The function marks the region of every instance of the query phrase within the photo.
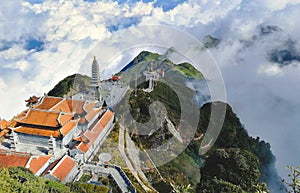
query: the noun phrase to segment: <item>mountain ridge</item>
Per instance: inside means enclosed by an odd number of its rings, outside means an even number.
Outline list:
[[[236,187],[242,184],[236,184],[228,178],[224,177],[215,178],[202,171],[206,171],[210,166],[204,165],[205,161],[222,152],[229,155],[236,155],[242,156],[240,160],[253,158],[258,160],[257,164],[252,167],[257,169],[259,173],[255,172],[256,176],[249,188],[254,188],[259,185],[259,188],[266,188],[262,183],[267,183],[269,188],[278,190],[279,187],[274,187],[280,181],[274,165],[275,161],[275,157],[271,152],[269,144],[257,138],[250,137],[237,116],[228,104],[221,102],[211,102],[203,105],[200,109],[199,125],[196,131],[194,138],[200,140],[192,140],[186,149],[175,159],[159,168],[167,182],[162,182],[154,173],[150,172],[146,173],[152,184],[159,190],[169,187],[171,183],[179,185],[181,184],[186,185],[191,184],[192,191],[203,192],[203,188],[207,188],[207,185],[212,185],[218,188],[225,186],[228,190],[227,192],[252,191],[249,189],[240,189]],[[226,115],[224,124],[220,135],[212,149],[204,156],[199,156],[198,152],[201,140],[201,136],[205,131],[206,126],[209,120],[210,110],[212,104],[226,105]],[[133,68],[137,68],[137,64],[147,61],[148,62],[159,58],[159,55],[148,52],[142,52],[119,72],[122,73],[129,71]],[[142,92],[137,92],[138,97],[147,99],[139,102],[137,99],[131,98],[136,105],[131,107],[134,109],[139,108],[142,117],[147,118],[149,116],[148,107],[144,105],[152,101],[147,101],[149,97],[141,97],[146,93]],[[174,95],[170,94],[170,91],[161,89],[156,92],[156,96],[165,100],[166,102],[171,101]],[[157,142],[157,138],[149,139],[148,142],[138,136],[133,136],[133,140],[140,146],[146,146],[141,143],[148,143],[153,145],[152,141]],[[181,73],[177,74],[179,80],[189,79],[188,73]],[[166,130],[161,130],[158,136],[166,136],[161,140],[168,140]],[[176,116],[170,120],[175,123],[177,111],[174,109],[168,109]],[[174,177],[175,172],[183,173],[182,178]],[[141,90],[148,85],[145,82],[139,86]],[[220,189],[207,189],[207,192],[220,191]],[[227,161],[220,159],[218,165],[227,163]],[[66,89],[64,93],[59,94],[67,94],[71,91]],[[201,172],[201,180],[206,183],[199,183]],[[182,166],[182,162],[186,162],[186,164]],[[163,62],[170,62],[168,59]],[[158,81],[157,85],[162,84]],[[233,170],[233,176],[236,171]],[[60,83],[64,83],[63,79]],[[194,170],[198,171],[196,174]]]

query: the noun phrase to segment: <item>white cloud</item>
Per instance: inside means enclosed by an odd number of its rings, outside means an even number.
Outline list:
[[[278,65],[270,64],[272,65],[261,66],[259,67],[258,72],[259,73],[263,73],[267,75],[277,75],[282,73],[282,67],[281,69]]]
[[[0,89],[3,90],[7,89],[7,86],[5,82],[3,81],[5,80],[0,79]]]
[[[288,163],[295,163],[298,154],[292,155],[292,151],[299,152],[299,144],[295,138],[299,133],[298,124],[300,89],[294,85],[299,83],[299,64],[295,63],[297,67],[291,66],[280,68],[268,60],[268,54],[272,49],[284,47],[285,43],[288,39],[295,41],[295,47],[300,51],[299,34],[300,0],[268,0],[264,1],[256,0],[252,1],[244,0],[208,1],[189,0],[168,11],[153,6],[153,3],[134,3],[130,6],[125,3],[121,5],[112,0],[91,2],[86,2],[82,0],[66,1],[46,1],[40,4],[31,4],[17,0],[6,2],[0,6],[0,30],[1,44],[8,44],[9,49],[0,49],[0,90],[6,93],[0,95],[1,106],[0,117],[10,118],[25,108],[24,99],[33,94],[40,95],[52,88],[58,81],[70,74],[80,71],[89,72],[78,68],[83,65],[90,65],[90,58],[98,53],[92,53],[93,48],[100,43],[103,58],[97,58],[103,70],[110,73],[105,62],[117,56],[110,53],[118,53],[126,49],[128,45],[144,43],[143,36],[138,30],[121,45],[116,39],[109,39],[114,32],[109,27],[116,26],[125,28],[132,24],[167,24],[190,32],[200,40],[208,33],[222,38],[222,42],[218,48],[211,50],[224,75],[230,102],[251,134],[260,136],[270,142],[277,157],[278,167],[283,175],[282,169]],[[43,50],[37,52],[24,49],[25,42],[32,37],[44,42]],[[263,37],[259,35],[259,25],[277,25],[284,31],[274,33]],[[132,54],[117,58],[111,69],[118,71],[117,61],[124,64],[140,51],[136,49]],[[293,144],[293,150],[286,151],[288,142]],[[160,34],[160,37],[166,37],[164,41],[168,41],[169,34]],[[178,37],[174,40],[179,44],[185,41]],[[128,29],[135,32],[135,26]]]

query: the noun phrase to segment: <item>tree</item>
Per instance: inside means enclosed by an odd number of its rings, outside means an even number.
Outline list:
[[[242,150],[237,148],[230,148],[226,149],[218,149],[212,150],[209,154],[209,156],[206,160],[205,166],[201,170],[201,180],[197,187],[197,192],[218,193],[225,193],[258,192],[268,192],[266,188],[263,188],[263,184],[259,184],[260,174],[258,167],[259,167],[259,162],[256,156],[252,153],[246,150]]]
[[[290,170],[290,174],[289,172],[288,176],[290,179],[291,180],[287,181],[283,179],[282,182],[288,186],[289,187],[285,188],[285,191],[289,193],[300,193],[300,166],[297,167],[297,168],[289,166],[287,166],[288,167],[286,168]]]
[[[173,193],[189,193],[194,192],[193,187],[192,189],[191,184],[185,185],[178,185],[171,183],[169,184],[171,185],[173,189]]]

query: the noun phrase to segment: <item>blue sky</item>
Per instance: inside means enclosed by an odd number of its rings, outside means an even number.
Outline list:
[[[71,74],[79,72],[80,67],[89,65],[90,61],[88,57],[95,46],[100,45],[106,48],[103,52],[107,52],[107,58],[98,58],[104,73],[110,74],[112,69],[116,70],[121,64],[117,63],[125,59],[116,57],[114,65],[108,65],[103,61],[109,60],[110,52],[122,52],[128,45],[111,44],[112,39],[124,30],[130,31],[134,34],[135,27],[148,24],[159,25],[166,25],[186,32],[201,41],[206,35],[213,35],[221,39],[221,43],[217,47],[210,50],[222,73],[226,87],[229,102],[244,124],[251,135],[260,137],[271,143],[273,151],[277,157],[277,166],[280,173],[284,175],[284,167],[289,164],[294,165],[299,165],[300,145],[298,141],[300,120],[300,91],[298,85],[300,81],[300,69],[298,60],[293,60],[283,67],[279,64],[268,59],[274,50],[285,50],[290,40],[294,45],[292,52],[297,58],[300,54],[300,36],[299,32],[300,20],[300,0],[264,0],[236,0],[208,1],[191,0],[165,1],[161,0],[151,1],[146,0],[142,1],[116,1],[110,0],[100,1],[26,0],[28,1],[16,0],[2,3],[0,7],[0,49],[0,86],[1,94],[0,116],[9,119],[25,108],[24,100],[31,95],[42,95],[47,92],[60,80]],[[262,27],[271,26],[279,26],[282,30],[262,36],[260,32]],[[153,31],[164,41],[180,43],[181,39],[169,39],[168,35]],[[127,37],[128,41],[135,42],[136,37]],[[133,57],[136,52],[128,57]]]

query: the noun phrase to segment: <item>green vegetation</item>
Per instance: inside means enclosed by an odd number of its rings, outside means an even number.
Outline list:
[[[146,192],[143,188],[139,183],[137,180],[128,168],[122,168],[125,173],[132,183],[136,189],[138,193],[144,193]]]
[[[168,184],[169,185],[173,184],[174,187],[186,186],[190,186],[190,190],[191,192],[195,192],[196,191],[191,191],[195,189],[196,184],[200,181],[200,175],[198,171],[200,170],[200,166],[195,162],[195,160],[184,151],[174,159],[164,165],[158,167],[158,169],[165,180]],[[154,182],[158,182],[161,180],[158,178],[153,178],[153,175],[152,177]],[[147,176],[149,176],[149,173],[147,173]]]
[[[164,179],[163,182],[154,169],[145,171],[148,178],[154,188],[161,192],[179,191],[184,192],[220,192],[224,193],[239,192],[268,192],[265,182],[275,187],[274,193],[282,187],[278,176],[275,169],[275,158],[271,151],[271,145],[257,138],[250,137],[238,118],[230,106],[221,102],[215,102],[206,104],[200,108],[200,113],[199,122],[195,137],[184,151],[180,155],[170,162],[158,168]],[[150,119],[149,107],[155,100],[164,103],[167,111],[167,115],[176,128],[177,127],[183,113],[180,105],[193,104],[192,97],[188,98],[181,104],[177,95],[172,88],[180,88],[183,95],[192,96],[192,91],[183,84],[188,78],[203,78],[202,74],[196,70],[193,66],[187,63],[176,65],[169,60],[159,61],[160,55],[144,51],[139,54],[136,58],[123,69],[121,73],[127,73],[121,81],[134,84],[136,73],[140,74],[149,67],[150,62],[155,69],[160,68],[166,72],[165,76],[170,78],[156,82],[155,89],[150,93],[143,92],[141,88],[145,88],[149,85],[142,79],[138,79],[143,83],[138,86],[137,97],[132,93],[126,100],[124,99],[122,103],[129,102],[131,116],[140,123],[147,123]],[[226,114],[224,123],[220,134],[212,149],[204,156],[199,156],[199,150],[202,138],[201,137],[205,132],[211,117],[211,105],[226,105]],[[150,136],[142,136],[130,134],[132,138],[140,148],[151,148],[163,144],[172,136],[166,128],[165,123]],[[69,93],[71,88],[73,88],[71,81],[72,77],[68,77],[59,84],[51,94],[59,96]],[[104,148],[111,148],[113,143],[117,144],[118,134],[113,132],[110,138],[111,144],[107,143]],[[134,178],[131,179],[138,190],[140,188]],[[114,111],[122,112],[120,109],[127,107],[121,105]],[[129,128],[130,131],[135,131],[139,128]],[[218,43],[216,39],[209,38],[213,40],[213,44]],[[141,188],[138,192],[144,192]],[[125,119],[123,124],[127,125]]]
[[[257,165],[260,173],[250,175],[249,170],[242,179],[242,181],[232,181],[225,175],[214,180],[210,183],[224,182],[228,182],[243,189],[243,184],[250,180],[246,176],[250,176],[252,180],[251,186],[253,187],[262,182],[271,184],[275,190],[279,191],[281,187],[279,178],[276,172],[275,165],[275,158],[270,149],[270,144],[260,140],[259,138],[251,138],[240,122],[240,121],[229,105],[226,104],[226,114],[223,126],[220,134],[215,144],[205,158],[205,165],[203,169],[201,169],[201,176],[206,176],[202,173],[207,170],[211,172],[212,167],[206,168],[212,164],[217,168],[220,167],[227,168],[226,164],[215,155],[217,154],[221,154],[221,151],[224,155],[232,155],[234,150],[237,156],[233,156],[234,161],[239,162],[243,159],[247,164],[250,159],[253,163],[256,158],[258,160]],[[210,118],[211,106],[214,105],[224,105],[224,103],[218,102],[206,104],[201,108],[201,114],[197,134],[205,133]],[[197,155],[200,147],[201,140],[196,141],[192,141],[188,147],[190,155]],[[231,173],[227,172],[229,176],[234,176],[234,172],[239,175],[240,171],[235,170]],[[203,188],[205,187],[201,180],[199,187]],[[256,165],[248,165],[253,168],[256,168]],[[206,177],[208,178],[213,179],[214,175]],[[244,156],[242,158],[238,156]],[[234,164],[233,160],[231,163]]]
[[[91,184],[76,182],[77,183],[68,183],[65,185],[60,182],[56,181],[48,180],[44,178],[34,176],[32,172],[26,168],[20,167],[12,167],[8,168],[0,168],[0,192],[4,192],[8,193],[11,192],[34,193],[108,193],[110,188],[103,186],[98,186]],[[90,175],[86,175],[81,178],[81,182],[85,182],[90,179]]]
[[[70,187],[71,191],[78,193],[108,193],[110,189],[108,188],[110,187],[104,186],[98,186],[93,184],[81,183],[75,182],[77,183],[68,183],[67,185]]]
[[[214,105],[226,105],[226,115],[222,130],[219,137],[211,151],[204,157],[199,156],[198,152],[201,144],[201,139],[192,141],[189,145],[188,148],[172,161],[158,168],[166,182],[162,182],[155,172],[150,170],[145,172],[150,181],[152,182],[154,187],[164,187],[174,183],[175,186],[184,185],[190,185],[192,190],[196,188],[209,192],[251,192],[268,191],[265,184],[269,179],[273,179],[273,184],[277,184],[276,190],[280,190],[280,180],[275,171],[275,159],[270,149],[270,145],[258,138],[253,138],[249,136],[238,118],[229,105],[219,102]],[[133,140],[138,143],[140,147],[148,148],[158,144],[162,137],[168,135],[168,132],[161,129],[157,129],[158,134],[154,134],[150,136],[137,136],[133,135]],[[203,106],[200,110],[200,116],[198,128],[195,134],[195,138],[205,133],[210,117],[210,113],[212,102]],[[146,92],[147,97],[138,96],[139,100],[132,99],[131,103],[133,107],[140,108],[139,113],[144,113],[144,115],[138,115],[137,118],[150,116],[144,108],[145,104],[150,104],[152,95]],[[171,101],[175,98],[165,88],[161,95],[168,96],[166,101]],[[179,112],[174,112],[174,109],[169,108],[168,113],[173,112],[175,115]],[[193,172],[196,170],[201,171],[201,181],[199,173]],[[219,175],[216,176],[214,172],[219,172]],[[218,171],[213,169],[218,167]]]
[[[140,62],[150,62],[158,59],[160,55],[156,53],[152,53],[147,51],[142,51],[138,56],[134,58],[131,62],[124,67],[121,71],[122,72],[126,71],[131,68],[135,68]]]
[[[175,65],[175,69],[176,68],[185,76],[189,78],[200,79],[204,78],[202,74],[196,69],[195,68],[195,67],[190,64],[186,62],[184,63],[180,63],[182,64]]]
[[[183,185],[187,186],[190,185],[191,189],[204,189],[210,186],[219,186],[219,189],[207,189],[207,192],[219,192],[217,191],[230,192],[255,191],[266,190],[264,183],[270,183],[277,184],[277,189],[281,188],[274,164],[276,160],[270,149],[270,144],[255,138],[250,137],[229,105],[216,101],[215,105],[226,105],[226,115],[222,130],[214,146],[208,154],[204,157],[199,155],[199,150],[201,142],[201,138],[192,141],[186,149],[176,158],[170,162],[158,168],[166,182],[163,182],[153,170],[144,171],[154,187],[168,187],[172,184],[176,187]],[[168,85],[173,85],[178,89],[187,78],[198,76],[202,78],[202,74],[188,63],[184,63],[176,66],[176,70],[169,70],[166,75],[172,78],[169,80],[163,80],[156,83],[154,90],[150,93],[143,92],[141,88],[146,88],[148,83],[144,82],[138,86],[137,96],[132,92],[129,98],[130,112],[134,119],[142,123],[148,122],[150,118],[149,106],[155,101],[159,101],[165,104],[168,116],[176,128],[182,113],[180,104],[177,93]],[[215,154],[221,150],[230,156],[230,163],[244,164],[244,167],[251,167],[253,170],[245,170],[244,177],[238,181],[234,181],[226,176],[225,172],[221,173],[218,177],[206,175],[206,179],[202,172],[209,171],[214,167],[208,164],[211,164],[217,167],[229,168],[234,166],[226,165],[229,160],[218,160]],[[131,134],[132,138],[140,148],[151,148],[162,145],[172,136],[164,124],[149,136]],[[203,106],[200,110],[199,124],[194,138],[197,138],[206,132],[206,129],[211,118],[211,108],[212,102]],[[228,175],[235,177],[239,175],[240,170],[232,170]],[[130,68],[134,68],[144,62],[139,56],[135,67]],[[172,62],[168,60],[160,66],[171,66]],[[181,88],[182,94],[186,94],[191,91],[185,88]],[[192,98],[188,98],[189,101],[184,101],[185,104],[191,104]],[[195,172],[195,170],[201,171],[202,180],[200,180],[200,172]],[[138,132],[138,128],[130,128],[133,129]],[[191,94],[186,96],[193,96]]]
[[[257,191],[257,184],[259,184],[260,173],[258,168],[259,162],[256,156],[250,152],[245,150],[241,150],[237,148],[230,148],[226,149],[215,149],[209,152],[209,156],[205,161],[205,165],[201,171],[201,180],[197,189],[202,192],[237,192],[235,193],[244,192],[253,192]]]
[[[59,193],[63,192],[66,193],[70,193],[72,192],[69,187],[61,183],[60,182],[47,180],[43,178],[39,178],[35,176],[34,175],[31,171],[25,168],[21,167],[12,167],[8,168],[1,168],[0,171],[0,182],[1,192],[13,192],[34,193],[41,193],[39,192],[48,193]]]
[[[83,91],[87,90],[89,84],[90,78],[87,76],[86,76],[79,74],[76,74],[69,76],[62,80],[50,91],[48,93],[49,96],[63,97],[64,95],[71,96],[79,92],[79,91]]]
[[[288,181],[283,179],[283,183],[287,185],[289,187],[284,187],[285,191],[288,193],[300,193],[300,166],[296,167],[287,166],[287,169],[291,171],[290,172],[288,175],[289,179]]]
[[[91,178],[91,174],[84,173],[79,180],[79,182],[87,183]]]
[[[145,123],[149,121],[151,117],[150,116],[149,107],[154,101],[158,101],[163,102],[167,111],[167,114],[170,119],[175,125],[179,124],[181,112],[180,106],[176,105],[180,103],[176,93],[166,84],[162,82],[157,82],[154,90],[150,93],[145,92],[141,89],[149,86],[145,82],[137,87],[139,88],[136,97],[134,93],[131,93],[129,101],[130,108],[130,112],[134,119],[141,123]],[[166,121],[162,126],[155,131],[152,135],[148,136],[149,135],[138,136],[135,134],[132,135],[132,139],[137,143],[139,147],[143,147],[147,149],[159,146],[168,141],[172,136],[171,132],[167,128]]]

